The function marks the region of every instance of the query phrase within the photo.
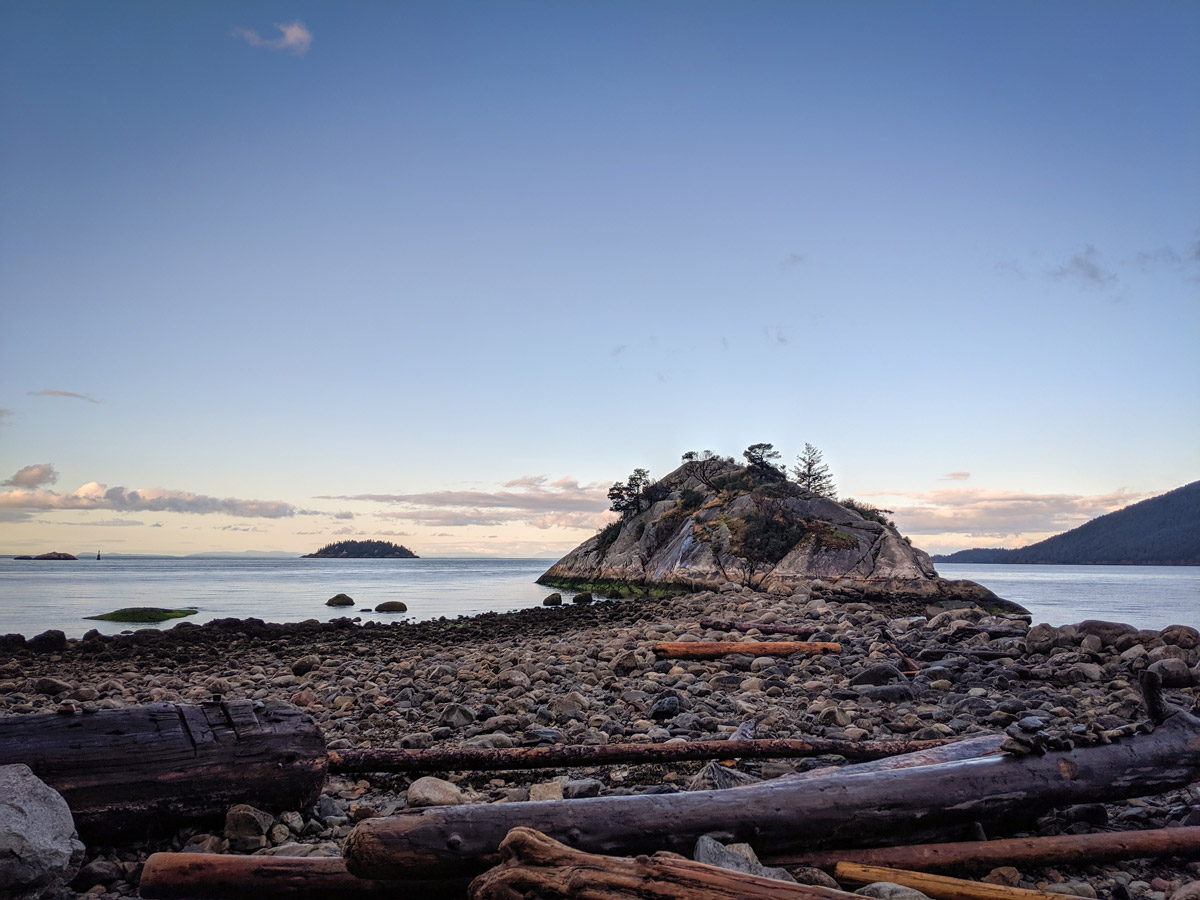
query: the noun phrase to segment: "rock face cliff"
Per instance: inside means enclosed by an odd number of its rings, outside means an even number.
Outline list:
[[[1006,605],[990,591],[972,582],[940,579],[927,553],[913,547],[879,512],[857,505],[847,506],[808,491],[772,473],[719,458],[688,462],[648,488],[622,517],[579,546],[545,572],[538,582],[559,587],[597,589],[617,594],[658,589],[711,589],[730,582],[761,590],[793,589],[817,579],[857,589],[868,595],[969,599],[984,605]]]

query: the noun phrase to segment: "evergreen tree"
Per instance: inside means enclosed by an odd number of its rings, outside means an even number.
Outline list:
[[[812,493],[832,499],[836,499],[836,488],[829,467],[824,463],[821,452],[810,443],[806,443],[803,453],[797,457],[797,462],[792,471],[796,481],[801,487]]]

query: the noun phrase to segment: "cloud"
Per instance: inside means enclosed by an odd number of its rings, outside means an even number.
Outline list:
[[[940,480],[964,481],[969,479],[971,474],[970,472],[950,472],[940,477]]]
[[[622,344],[617,346],[612,350],[611,350],[609,355],[612,357],[616,357],[622,354],[627,349],[628,345]]]
[[[48,463],[23,467],[19,470],[9,479],[0,483],[0,487],[11,487],[29,489],[35,489],[43,485],[56,482],[59,476],[53,465]]]
[[[792,253],[783,259],[780,266],[781,270],[785,270],[791,267],[801,264],[805,261],[805,255],[798,253]]]
[[[30,396],[38,396],[61,397],[79,399],[95,404],[101,403],[101,401],[85,394],[74,392],[50,389],[44,389],[39,391],[30,391],[26,393]]]
[[[964,487],[939,489],[925,492],[870,492],[864,497],[887,497],[909,502],[886,501],[902,532],[910,534],[940,534],[956,533],[982,537],[1031,533],[1051,534],[1069,530],[1093,518],[1116,510],[1151,495],[1119,490],[1104,495],[1041,494],[993,489]]]
[[[1099,255],[1094,246],[1086,243],[1083,251],[1072,256],[1063,264],[1047,272],[1050,277],[1060,280],[1072,279],[1080,282],[1082,286],[1092,288],[1103,288],[1115,284],[1118,280],[1116,273],[1104,268],[1099,261]]]
[[[276,23],[274,27],[280,31],[280,37],[269,39],[261,37],[254,28],[237,27],[232,30],[233,36],[243,39],[251,46],[280,50],[287,50],[296,55],[304,55],[313,43],[313,34],[301,21],[283,23]]]
[[[109,520],[87,521],[72,523],[77,526],[100,527],[114,527],[141,526],[146,523],[138,520],[128,519],[107,519]]]
[[[474,525],[495,525],[518,522],[541,528],[596,528],[605,522],[608,507],[607,484],[585,484],[567,477],[552,481],[545,475],[520,476],[504,484],[502,490],[490,492],[474,490],[442,491],[408,494],[366,494],[320,498],[383,503],[401,508],[377,514],[378,518],[407,521],[428,526],[459,527]]]
[[[6,424],[5,420],[9,417],[14,416],[14,411],[6,408],[0,408],[0,424]]]
[[[763,328],[764,335],[768,342],[777,345],[786,345],[788,341],[787,337],[783,334],[780,328],[773,326],[768,326]]]
[[[213,526],[214,530],[233,532],[257,532],[261,533],[266,530],[252,525],[223,525],[219,526]]]
[[[155,488],[131,490],[120,486],[110,488],[106,485],[91,481],[70,493],[58,492],[41,489],[16,489],[0,493],[0,508],[34,510],[75,510],[104,509],[118,511],[145,511],[202,514],[221,514],[249,518],[281,518],[294,516],[297,510],[291,505],[283,502],[233,498],[217,498],[188,492]]]
[[[1027,276],[1025,271],[1019,262],[1011,260],[1002,260],[996,263],[995,268],[996,272],[1001,276],[1012,277],[1021,280],[1025,280]]]
[[[333,514],[333,518],[341,520],[347,520],[352,519],[356,516],[353,512],[344,510],[343,511],[339,511]]]

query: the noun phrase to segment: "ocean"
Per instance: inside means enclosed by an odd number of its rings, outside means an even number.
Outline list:
[[[272,623],[351,616],[366,621],[421,620],[537,606],[551,590],[534,582],[554,561],[547,559],[423,559],[395,560],[249,559],[191,559],[112,557],[65,562],[0,560],[0,634],[16,632],[31,636],[53,627],[77,638],[93,627],[108,635],[144,626],[91,621],[83,617],[132,606],[195,607],[199,614],[150,627],[170,628],[181,620],[197,624],[221,617],[256,617]],[[1064,624],[1094,618],[1126,622],[1138,627],[1158,628],[1177,623],[1200,627],[1200,567],[942,565],[938,571],[947,578],[970,578],[1031,609],[1034,621]],[[376,614],[370,610],[387,600],[401,600],[409,607],[406,614]],[[346,593],[356,601],[355,607],[329,608],[324,602],[336,593]]]

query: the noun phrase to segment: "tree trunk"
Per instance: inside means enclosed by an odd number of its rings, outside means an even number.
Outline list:
[[[190,853],[154,853],[147,860],[140,879],[139,896],[156,900],[319,900],[344,900],[355,897],[401,897],[405,891],[423,898],[445,898],[455,900],[466,897],[467,878],[406,882],[400,891],[396,882],[360,879],[350,875],[341,857],[317,857],[248,856]]]
[[[682,794],[603,797],[566,801],[436,807],[361,823],[346,841],[345,853],[350,871],[361,877],[404,877],[405,872],[457,871],[493,858],[501,841],[511,828],[524,824],[586,851],[620,854],[666,849],[688,854],[701,834],[751,843],[762,858],[827,846],[861,846],[892,842],[900,835],[919,841],[921,828],[982,822],[989,830],[999,830],[1057,806],[1149,795],[1188,785],[1200,777],[1200,720],[1180,710],[1152,733],[1113,744],[1022,758],[1005,755],[862,773],[860,765],[730,790],[700,791]]]
[[[736,872],[678,857],[673,854],[619,858],[589,854],[564,845],[528,828],[515,828],[500,845],[502,864],[475,879],[470,886],[470,900],[616,900],[859,900],[856,895],[824,887],[803,885]]]
[[[837,654],[841,652],[841,645],[833,642],[746,642],[697,641],[693,642],[660,642],[651,649],[661,659],[691,659],[695,660],[714,659],[737,654],[746,654],[756,656],[790,656],[796,653],[827,654]]]
[[[329,771],[337,774],[414,771],[472,771],[549,768],[627,763],[667,763],[692,760],[747,758],[760,759],[837,754],[851,760],[873,760],[962,742],[958,739],[864,742],[812,738],[803,740],[793,739],[720,740],[656,744],[625,744],[503,748],[492,749],[464,747],[419,750],[387,749],[329,751]]]
[[[920,872],[913,872],[900,869],[861,865],[856,863],[839,863],[836,868],[835,877],[840,880],[863,885],[878,882],[888,882],[913,888],[939,900],[1062,900],[1062,894],[977,882]]]
[[[1162,857],[1176,855],[1192,858],[1200,857],[1200,825],[1129,832],[1105,832],[1089,834],[914,845],[865,849],[823,851],[769,858],[770,865],[809,866],[831,869],[841,861],[922,871],[947,872],[989,871],[998,866],[1031,867],[1098,864],[1122,859]]]
[[[245,802],[272,812],[306,808],[319,798],[328,762],[323,735],[308,715],[285,703],[268,703],[257,711],[249,701],[195,705],[161,704],[73,716],[51,715],[0,717],[0,764],[23,763],[67,800],[80,833],[109,841],[114,836],[170,831],[186,823],[220,820],[229,806]]]

